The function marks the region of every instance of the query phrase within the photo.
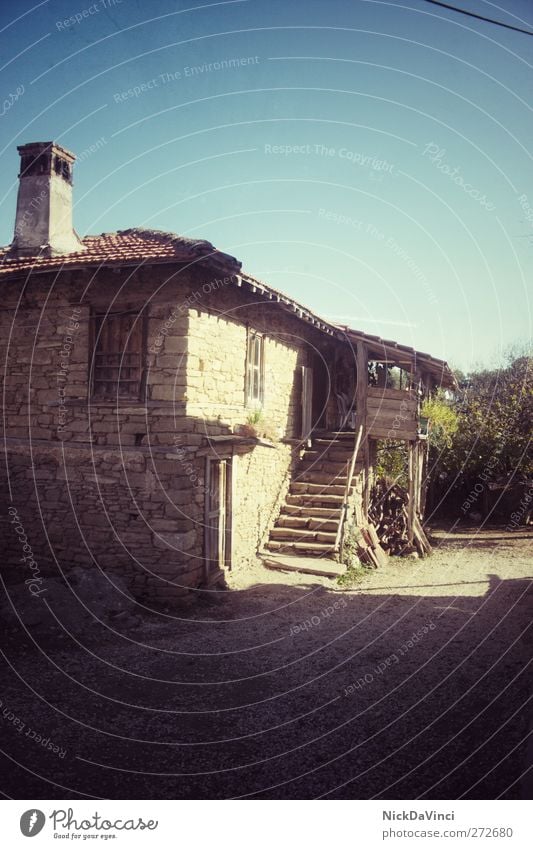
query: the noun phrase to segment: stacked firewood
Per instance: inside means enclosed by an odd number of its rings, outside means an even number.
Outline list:
[[[376,528],[382,548],[390,555],[403,555],[411,553],[417,549],[408,544],[407,515],[408,494],[399,484],[392,484],[384,478],[378,478],[373,486],[369,511],[369,517]]]

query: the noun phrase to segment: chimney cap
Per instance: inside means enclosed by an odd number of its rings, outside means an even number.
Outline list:
[[[59,155],[70,163],[73,163],[76,159],[75,154],[53,141],[46,141],[42,142],[36,142],[28,143],[23,145],[17,146],[17,151],[21,156],[42,153],[49,150],[51,152]]]

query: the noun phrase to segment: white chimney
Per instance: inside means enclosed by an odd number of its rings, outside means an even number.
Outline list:
[[[31,256],[55,256],[86,250],[72,227],[72,168],[75,158],[73,154],[53,142],[36,142],[17,147],[21,160],[14,238],[10,250],[18,255]]]

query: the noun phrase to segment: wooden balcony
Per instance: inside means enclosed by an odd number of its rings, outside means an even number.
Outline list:
[[[367,391],[367,406],[366,427],[369,437],[377,439],[394,439],[412,441],[418,439],[418,399],[415,393],[403,390],[390,389],[368,386]]]

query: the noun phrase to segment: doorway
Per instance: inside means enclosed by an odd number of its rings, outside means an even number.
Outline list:
[[[206,457],[205,526],[205,557],[206,579],[207,583],[211,582],[223,573],[224,569],[231,569],[232,557],[232,498],[233,464],[232,457],[223,458],[217,457]]]

